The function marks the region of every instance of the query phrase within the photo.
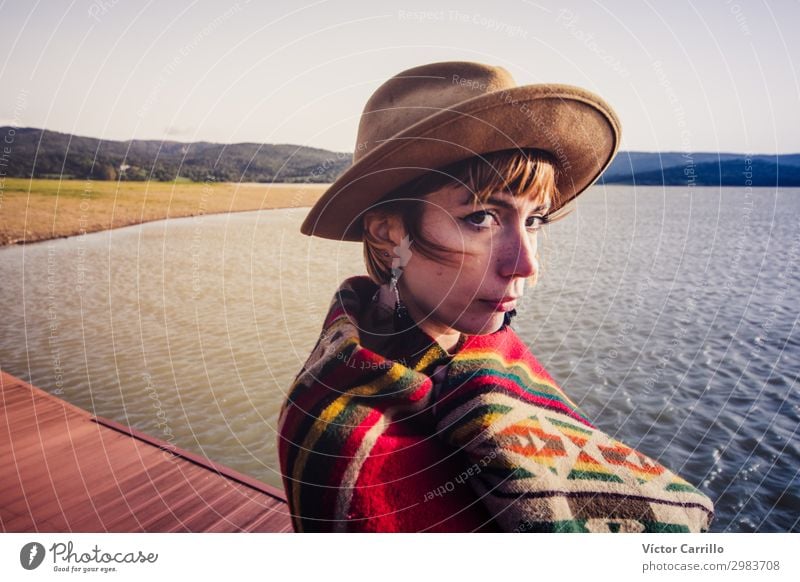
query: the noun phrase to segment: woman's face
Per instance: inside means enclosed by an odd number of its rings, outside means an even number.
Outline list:
[[[430,335],[443,344],[455,342],[460,332],[470,335],[493,333],[501,327],[505,312],[515,308],[515,300],[523,294],[526,280],[538,273],[537,232],[545,220],[549,203],[516,197],[506,192],[496,192],[483,204],[474,205],[472,192],[462,186],[449,186],[425,196],[422,229],[429,239],[453,250],[453,266],[433,261],[414,251],[413,240],[410,248],[411,256],[399,280],[400,294],[414,320]],[[444,338],[456,339],[448,342]]]

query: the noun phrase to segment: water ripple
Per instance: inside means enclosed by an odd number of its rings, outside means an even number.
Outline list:
[[[695,189],[690,193],[658,188],[596,188],[581,197],[573,215],[548,227],[542,250],[543,271],[538,289],[527,293],[513,325],[544,365],[599,426],[671,467],[712,497],[718,509],[713,531],[798,531],[800,447],[796,433],[800,424],[800,335],[797,330],[800,277],[799,190],[761,191]],[[276,458],[276,414],[289,385],[315,343],[332,295],[342,278],[364,272],[360,247],[299,235],[304,209],[293,209],[165,221],[76,238],[0,250],[0,361],[4,369],[53,392],[59,388],[70,402],[216,460],[278,487],[282,485]],[[751,209],[746,226],[740,221],[745,208]]]

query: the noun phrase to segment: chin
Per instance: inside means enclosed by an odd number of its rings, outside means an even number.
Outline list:
[[[458,322],[453,327],[460,332],[469,335],[485,335],[494,333],[502,327],[504,320],[504,313],[500,313],[487,320],[466,322]]]

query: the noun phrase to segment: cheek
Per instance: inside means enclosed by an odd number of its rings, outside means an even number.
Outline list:
[[[458,269],[451,269],[449,266],[420,257],[414,257],[410,261],[405,274],[408,277],[407,282],[412,285],[415,290],[427,296],[447,295],[449,289],[458,284]]]
[[[417,254],[411,258],[403,275],[408,291],[414,295],[427,309],[448,304],[463,294],[464,272],[458,263],[452,266],[430,260]]]

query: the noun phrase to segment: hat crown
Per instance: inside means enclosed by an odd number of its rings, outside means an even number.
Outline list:
[[[501,67],[469,62],[442,62],[420,66],[401,72],[382,84],[367,102],[362,113],[354,155],[354,164],[374,149],[415,124],[455,105],[486,94],[514,87],[515,81],[509,72]]]
[[[557,164],[556,185],[559,195],[552,212],[557,212],[594,182],[613,159],[620,142],[621,126],[615,113],[600,97],[582,88],[559,84],[533,84],[518,86],[508,71],[501,67],[469,62],[439,62],[409,69],[396,75],[378,87],[366,103],[360,122],[353,163],[325,192],[308,213],[301,227],[304,234],[337,240],[363,241],[363,213],[391,195],[407,195],[399,188],[424,174],[476,156],[500,151],[525,149],[547,151]]]

